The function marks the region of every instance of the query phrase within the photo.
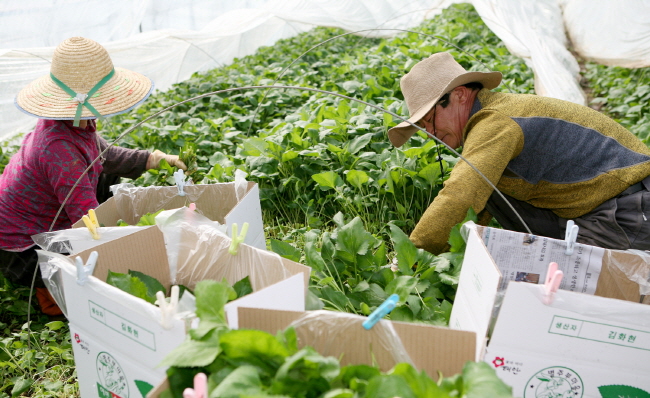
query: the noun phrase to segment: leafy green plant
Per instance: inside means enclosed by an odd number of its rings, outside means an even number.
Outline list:
[[[631,69],[619,67],[610,67],[590,62],[586,62],[583,76],[587,83],[587,87],[591,95],[590,105],[611,117],[628,129],[647,144],[650,140],[650,68]]]
[[[437,256],[415,247],[406,234],[395,223],[389,223],[389,235],[394,255],[392,265],[389,258],[386,241],[373,235],[365,230],[359,217],[346,222],[341,212],[333,219],[337,226],[334,230],[319,234],[318,229],[305,232],[304,263],[313,268],[312,281],[309,290],[323,302],[326,309],[369,315],[392,294],[400,295],[400,302],[390,315],[389,319],[443,325],[448,324],[463,259],[465,242],[460,235],[460,224],[455,227],[450,239],[451,251]],[[281,255],[294,260],[303,258],[298,249],[288,244],[271,239],[271,249]],[[471,209],[465,220],[476,220],[476,215]]]
[[[156,225],[155,221],[155,217],[161,212],[164,210],[162,209],[158,211],[153,213],[147,213],[142,216],[136,224],[135,226],[149,226]],[[117,226],[130,226],[130,225],[121,219],[120,219],[116,222]]]
[[[334,215],[341,211],[353,218],[359,216],[368,230],[377,233],[391,220],[408,232],[435,197],[456,161],[450,153],[419,133],[402,149],[393,149],[386,137],[386,130],[400,121],[378,109],[349,99],[291,89],[272,89],[229,92],[206,97],[179,106],[144,124],[123,142],[124,146],[174,151],[188,143],[194,143],[198,168],[205,171],[202,182],[233,181],[236,168],[248,173],[248,179],[259,184],[265,224],[276,225],[280,219],[283,225],[293,228],[329,228]],[[502,70],[508,82],[500,90],[519,92],[532,92],[532,73],[521,59],[511,56],[496,36],[487,29],[471,5],[457,4],[420,26],[421,33],[402,33],[391,39],[372,39],[351,35],[336,37],[342,31],[322,28],[279,42],[250,56],[235,60],[233,65],[198,74],[168,91],[154,95],[134,113],[112,119],[116,131],[121,131],[151,113],[190,97],[228,88],[277,83],[326,90],[347,95],[399,114],[405,114],[398,78],[414,63],[435,51],[451,51],[468,70]],[[135,184],[174,184],[170,177],[173,171],[160,169],[146,173]],[[304,54],[310,47],[330,39],[326,44]]]
[[[167,292],[162,283],[156,279],[144,273],[138,271],[130,270],[126,274],[122,273],[113,272],[109,270],[106,283],[155,305],[157,299],[156,294],[160,291],[166,296]],[[231,300],[237,299],[253,292],[249,276],[246,276],[232,285],[232,291],[234,295]],[[193,292],[184,285],[179,285],[179,297],[182,297],[184,291]],[[227,283],[224,279],[223,283]]]
[[[30,288],[14,286],[0,274],[0,327],[2,334],[0,341],[0,397],[4,398],[21,396],[40,397],[62,397],[79,396],[69,331],[67,323],[60,321],[50,321],[47,316],[41,314],[35,306],[33,298],[29,309]],[[27,318],[28,308],[31,315],[31,322],[28,329]]]

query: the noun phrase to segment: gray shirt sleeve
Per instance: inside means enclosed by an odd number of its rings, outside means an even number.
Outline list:
[[[99,136],[99,141],[101,152],[108,146],[108,151],[104,154],[105,160],[103,164],[103,172],[107,174],[112,174],[122,177],[134,179],[139,177],[145,170],[147,162],[150,152],[146,150],[140,150],[125,148],[119,146],[111,145],[103,138]]]

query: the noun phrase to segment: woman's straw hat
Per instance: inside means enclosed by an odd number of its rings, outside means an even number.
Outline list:
[[[424,117],[428,112],[444,94],[456,87],[473,82],[482,83],[484,88],[491,89],[497,87],[502,79],[502,74],[498,72],[468,72],[458,63],[454,59],[452,55],[446,52],[432,54],[429,58],[418,63],[401,79],[400,84],[410,115],[408,121],[414,124]],[[399,147],[405,143],[418,129],[405,121],[388,130],[389,139],[394,146]]]
[[[72,37],[64,41],[55,49],[52,60],[50,74],[35,80],[18,93],[15,100],[16,106],[26,113],[44,119],[68,120],[74,119],[92,119],[127,112],[147,98],[153,90],[153,82],[144,75],[121,68],[115,68],[106,49],[95,41],[80,37]]]

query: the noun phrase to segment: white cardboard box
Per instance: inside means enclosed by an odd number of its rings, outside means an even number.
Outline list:
[[[621,299],[637,303],[641,301],[650,304],[650,297],[641,295],[639,284],[629,279],[622,268],[629,264],[642,279],[647,280],[650,273],[650,265],[639,255],[629,252],[609,250],[586,245],[576,244],[573,255],[565,256],[565,241],[538,236],[535,242],[529,244],[529,234],[478,226],[470,222],[462,226],[467,235],[467,244],[458,287],[450,319],[450,327],[459,330],[475,331],[477,337],[476,352],[476,360],[481,360],[487,346],[487,338],[493,317],[493,312],[501,297],[508,280],[516,280],[518,272],[517,268],[525,274],[536,274],[535,279],[541,283],[545,280],[548,263],[555,260],[562,262],[565,270],[565,283],[561,289],[588,290],[597,296]],[[579,275],[582,279],[583,284],[573,284],[573,275]],[[490,240],[495,238],[501,242],[502,246],[494,245]],[[488,245],[498,250],[499,254],[491,253],[488,249]]]
[[[508,286],[498,318],[484,360],[492,365],[500,378],[513,387],[513,396],[518,397],[586,397],[603,398],[634,397],[650,397],[650,306],[635,303],[560,290],[555,294],[555,298],[548,306],[542,302],[543,286],[520,282],[511,282]]]
[[[92,250],[99,253],[97,264],[93,274],[83,286],[77,283],[76,268],[70,263],[62,272],[63,290],[65,297],[64,307],[69,321],[80,389],[82,397],[142,397],[165,378],[165,369],[156,367],[166,355],[186,338],[186,321],[174,318],[169,329],[161,327],[161,309],[105,283],[108,270],[125,273],[130,269],[139,271],[156,278],[169,288],[170,273],[162,234],[156,225],[122,238],[111,241],[71,257],[81,257],[85,263]],[[306,286],[310,273],[310,268],[286,259],[280,259],[291,277],[279,281],[271,275],[260,280],[275,280],[271,285],[260,286],[252,293],[228,304],[227,311],[230,327],[237,327],[236,318],[231,315],[240,305],[255,306],[262,308],[293,310],[304,310]],[[277,269],[278,257],[274,254],[240,243],[238,255],[248,257],[247,252],[255,251],[260,272],[269,273],[267,265],[273,265],[273,269]],[[192,287],[198,280],[186,280],[184,285]],[[224,240],[231,240],[222,235]]]
[[[198,211],[206,217],[225,226],[226,233],[230,236],[232,224],[237,222],[240,232],[245,221],[250,225],[244,242],[249,245],[266,251],[266,245],[259,194],[259,186],[253,182],[248,182],[245,194],[239,200],[236,190],[236,182],[224,183],[191,185],[184,188],[186,196],[179,196],[177,187],[135,187],[129,188],[128,193],[118,197],[114,196],[98,206],[95,211],[98,220],[101,225],[108,227],[116,226],[120,219],[131,225],[135,225],[143,215],[161,210],[168,210],[187,206],[191,203],[195,203]],[[76,228],[84,227],[84,223],[80,220],[72,226]],[[82,250],[88,247],[77,246]]]

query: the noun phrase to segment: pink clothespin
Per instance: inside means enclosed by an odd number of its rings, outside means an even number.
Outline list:
[[[183,392],[183,398],[207,398],[207,376],[203,373],[199,373],[195,375],[193,382],[194,384],[194,388],[186,388]]]
[[[548,305],[552,303],[554,299],[555,294],[559,288],[561,281],[563,277],[563,272],[560,270],[558,270],[558,264],[554,262],[549,263],[547,274],[544,285],[544,291],[543,300],[544,304]]]
[[[196,204],[194,203],[190,203],[189,206],[188,206],[191,211],[196,211]]]

